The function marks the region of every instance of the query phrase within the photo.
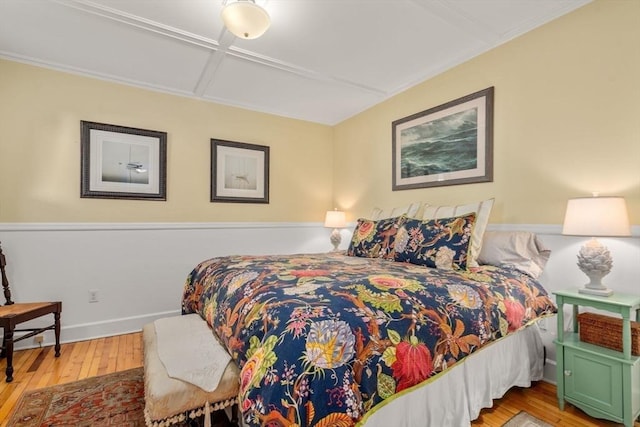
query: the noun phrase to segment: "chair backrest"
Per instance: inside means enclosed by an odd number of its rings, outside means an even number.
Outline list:
[[[11,305],[15,303],[11,299],[11,294],[8,279],[6,275],[5,269],[6,265],[6,259],[4,255],[0,245],[0,269],[2,281],[2,286],[3,288],[6,305]]]

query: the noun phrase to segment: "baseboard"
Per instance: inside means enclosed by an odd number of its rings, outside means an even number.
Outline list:
[[[543,374],[543,381],[553,384],[557,384],[557,366],[556,361],[548,358],[544,360],[545,362]]]
[[[65,326],[61,327],[61,344],[82,341],[125,334],[129,333],[140,332],[143,326],[157,319],[167,317],[177,316],[181,314],[180,310],[172,310],[163,312],[147,314],[136,316],[89,323]],[[26,339],[15,344],[15,350],[23,349],[36,348],[41,345],[35,344],[33,340]],[[41,346],[50,346],[55,344],[55,338],[53,332],[48,331],[44,333],[44,340]]]

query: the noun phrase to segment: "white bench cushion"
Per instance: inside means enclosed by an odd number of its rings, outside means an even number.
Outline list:
[[[213,391],[207,392],[197,386],[181,380],[169,377],[163,364],[158,355],[157,336],[154,324],[150,323],[143,327],[144,360],[145,402],[145,418],[148,426],[168,426],[186,419],[186,414],[193,417],[203,414],[206,408],[209,412],[230,406],[236,403],[239,387],[239,371],[233,361],[228,363],[217,388]],[[180,316],[175,318],[176,322],[184,321]],[[184,352],[197,351],[197,349],[185,349]],[[203,319],[201,326],[209,328]],[[210,337],[218,345],[215,336]]]
[[[208,392],[213,391],[217,388],[224,371],[231,358],[227,351],[215,338],[212,331],[201,317],[197,314],[190,314],[182,316],[163,318],[154,321],[157,339],[157,348],[159,357],[163,364],[169,377],[182,380],[195,385]]]

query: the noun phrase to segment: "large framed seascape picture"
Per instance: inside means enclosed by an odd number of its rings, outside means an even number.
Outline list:
[[[217,139],[211,139],[211,202],[263,203],[269,203],[269,147],[265,146]]]
[[[154,200],[166,201],[166,184],[167,132],[134,128],[87,121],[81,121],[81,198],[90,198]]]
[[[392,190],[399,190],[484,182],[491,182],[493,178],[493,106],[494,88],[491,87],[392,122]]]

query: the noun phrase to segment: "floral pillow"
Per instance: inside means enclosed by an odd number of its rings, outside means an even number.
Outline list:
[[[396,234],[394,247],[395,251],[394,261],[406,262],[429,267],[443,269],[466,269],[469,245],[476,218],[475,212],[462,216],[429,220],[407,219]]]
[[[486,200],[460,205],[453,205],[449,206],[424,204],[422,219],[427,220],[466,215],[472,212],[476,214],[476,219],[471,236],[471,241],[467,257],[467,262],[469,267],[478,267],[477,258],[482,248],[483,238],[489,219],[494,202],[494,197]]]
[[[402,216],[378,220],[376,221],[362,218],[358,219],[349,247],[346,255],[353,256],[371,258],[382,258],[394,260],[394,247],[395,237],[399,227],[407,220],[406,216]]]

